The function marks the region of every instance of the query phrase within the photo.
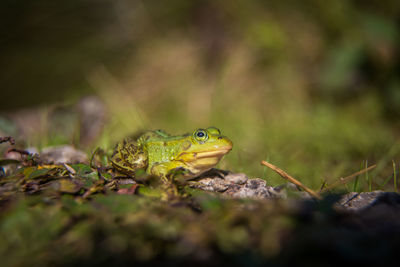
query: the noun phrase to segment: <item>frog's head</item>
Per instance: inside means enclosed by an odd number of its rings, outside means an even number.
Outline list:
[[[210,127],[206,129],[196,129],[191,136],[187,136],[182,144],[181,150],[176,159],[184,163],[190,171],[193,174],[197,175],[210,169],[216,165],[224,155],[228,153],[232,148],[233,145],[231,140],[221,134],[220,130],[214,127]]]

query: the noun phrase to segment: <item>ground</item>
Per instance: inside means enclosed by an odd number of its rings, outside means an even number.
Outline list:
[[[109,264],[202,265],[214,265],[229,264],[235,266],[273,264],[279,266],[339,265],[355,262],[365,265],[375,265],[396,260],[400,237],[400,194],[379,191],[362,193],[324,194],[322,199],[318,200],[288,184],[273,188],[264,180],[222,170],[215,169],[188,183],[185,187],[186,196],[170,202],[160,200],[160,190],[151,184],[130,178],[114,177],[106,169],[85,163],[71,163],[60,165],[45,165],[48,153],[42,157],[26,155],[21,163],[2,161],[5,171],[0,181],[0,253],[4,266],[39,265],[70,265],[83,262],[87,265]]]

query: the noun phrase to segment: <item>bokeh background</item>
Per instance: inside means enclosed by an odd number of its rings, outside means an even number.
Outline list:
[[[148,1],[132,0],[83,0],[55,1],[2,0],[0,15],[1,34],[0,41],[0,135],[13,135],[20,146],[41,148],[51,145],[72,144],[90,153],[98,146],[110,150],[119,139],[143,129],[164,129],[172,134],[181,134],[201,127],[216,126],[234,141],[234,148],[219,167],[266,179],[273,186],[284,182],[273,173],[260,165],[260,160],[268,160],[317,190],[324,182],[328,183],[373,164],[378,164],[376,169],[360,178],[356,185],[349,183],[347,190],[394,189],[391,180],[398,173],[400,147],[398,143],[400,131],[400,54],[400,2],[396,0],[307,0],[303,1],[289,0],[250,1],[246,0],[192,0]]]

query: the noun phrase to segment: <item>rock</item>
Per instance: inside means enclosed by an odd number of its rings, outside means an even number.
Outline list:
[[[268,186],[265,180],[257,178],[248,178],[244,173],[234,173],[216,169],[213,169],[203,174],[192,182],[187,183],[190,187],[212,192],[221,193],[222,196],[234,198],[274,199],[284,199],[288,198],[298,203],[308,201],[313,198],[306,191],[301,191],[296,185],[289,183],[284,184],[276,187]],[[335,209],[345,211],[356,212],[370,208],[393,208],[400,211],[400,194],[392,192],[376,191],[371,192],[363,192],[361,193],[351,192],[340,197],[336,197],[333,201]]]
[[[39,154],[39,152],[37,148],[35,147],[29,147],[24,150],[30,154]]]
[[[393,192],[375,191],[370,192],[363,192],[359,193],[353,192],[344,195],[336,205],[337,208],[342,209],[340,208],[350,211],[359,211],[375,206],[382,205],[400,208],[400,194]]]
[[[237,198],[256,198],[258,199],[283,198],[287,197],[284,191],[267,185],[266,181],[258,178],[249,179],[244,173],[234,173],[213,169],[197,178],[196,181],[190,182],[187,184],[191,187],[207,191],[222,193],[223,196]]]
[[[103,130],[107,117],[106,107],[105,106],[101,99],[95,96],[88,96],[81,99],[78,104],[77,107],[79,114],[79,118],[80,132],[79,130],[80,138],[80,143],[85,146],[87,146],[97,139]]]
[[[248,179],[248,177],[243,173],[228,173],[225,177],[224,175],[224,180],[225,180],[232,183],[237,184],[245,184]]]
[[[216,192],[223,192],[228,189],[229,185],[229,182],[225,181],[224,179],[218,178],[205,178],[203,179],[198,180],[200,181],[193,182],[189,182],[189,186],[193,188],[195,188],[207,191]]]
[[[224,192],[224,195],[230,196],[236,198],[253,198],[262,199],[266,198],[270,199],[275,198],[284,198],[285,194],[281,191],[277,191],[274,187],[268,186],[266,185],[266,181],[258,178],[249,179],[242,185],[235,184],[230,186],[228,190]]]
[[[78,150],[71,146],[67,145],[63,146],[59,146],[44,148],[40,154],[40,159],[44,162],[50,164],[76,163],[86,162],[88,161],[86,153],[82,151]]]

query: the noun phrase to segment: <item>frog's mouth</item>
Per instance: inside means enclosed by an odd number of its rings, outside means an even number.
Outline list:
[[[223,147],[213,151],[202,151],[193,153],[194,155],[194,160],[198,159],[209,158],[217,157],[221,157],[229,152],[232,148],[233,147],[227,147],[225,148]]]
[[[185,152],[181,154],[177,159],[181,160],[186,163],[189,163],[197,165],[209,165],[218,163],[219,160],[232,149],[232,146],[224,146],[222,147],[214,148],[214,150],[210,150],[191,152]]]
[[[179,155],[177,159],[186,165],[186,167],[191,173],[190,177],[193,177],[193,175],[198,175],[210,169],[216,165],[220,161],[223,156],[229,152],[232,148],[232,146],[223,146],[219,147],[213,147],[213,150],[208,150],[192,152],[185,152]]]

